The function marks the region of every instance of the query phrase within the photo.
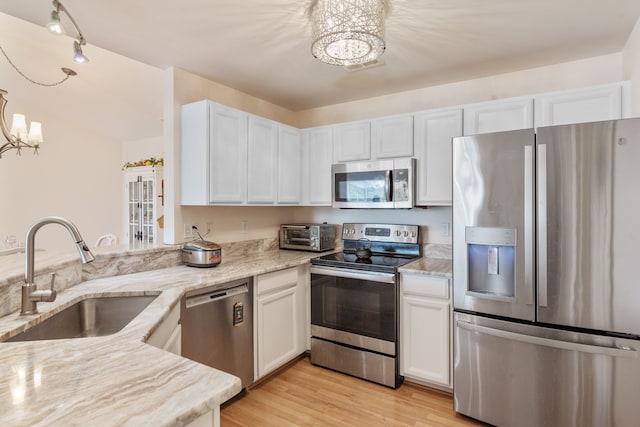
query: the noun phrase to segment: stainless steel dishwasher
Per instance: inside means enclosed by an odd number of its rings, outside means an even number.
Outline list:
[[[253,360],[253,293],[252,278],[248,278],[188,292],[181,301],[182,346],[182,356],[198,362],[240,377],[243,389],[253,382],[254,365]]]

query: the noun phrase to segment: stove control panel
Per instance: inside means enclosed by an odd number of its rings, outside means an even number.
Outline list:
[[[352,223],[344,223],[342,235],[343,240],[357,240],[364,239],[379,242],[386,242],[403,243],[418,244],[420,241],[420,227],[416,225],[388,224],[374,224]]]

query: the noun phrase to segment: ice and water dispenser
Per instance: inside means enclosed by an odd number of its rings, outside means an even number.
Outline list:
[[[517,236],[516,229],[492,227],[475,227],[467,226],[465,230],[465,240],[467,245],[468,281],[467,295],[496,299],[511,300],[515,299],[515,268]]]

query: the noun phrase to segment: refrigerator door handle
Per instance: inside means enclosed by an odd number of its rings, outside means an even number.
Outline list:
[[[524,148],[524,258],[524,278],[526,295],[525,302],[528,306],[533,304],[533,264],[534,260],[533,249],[533,218],[534,214],[533,201],[533,147],[527,144]]]
[[[537,211],[538,229],[538,269],[537,273],[538,281],[538,307],[547,307],[547,211],[547,165],[546,144],[538,144],[537,149],[537,199],[538,207]]]
[[[632,358],[637,359],[638,355],[636,350],[631,348],[623,348],[603,346],[579,343],[552,339],[512,332],[474,324],[459,320],[457,320],[456,325],[461,328],[469,331],[481,333],[501,338],[527,343],[565,350],[619,357]]]

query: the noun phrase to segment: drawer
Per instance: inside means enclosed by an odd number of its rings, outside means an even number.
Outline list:
[[[449,299],[450,295],[449,287],[450,279],[441,277],[421,275],[401,273],[401,285],[402,293],[408,293],[418,295],[445,299]]]
[[[257,276],[257,295],[261,295],[283,288],[285,288],[297,285],[298,279],[298,268],[294,267],[292,268],[286,269],[273,272]]]

